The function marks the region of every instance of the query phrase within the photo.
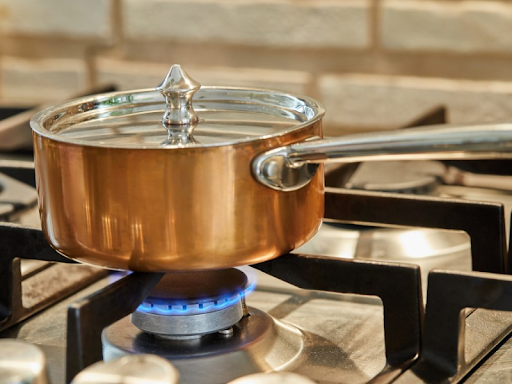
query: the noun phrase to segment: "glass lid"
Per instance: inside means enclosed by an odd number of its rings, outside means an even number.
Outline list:
[[[74,100],[62,105],[49,108],[35,115],[31,122],[32,129],[41,135],[60,141],[92,146],[131,148],[201,147],[227,145],[278,136],[310,124],[322,118],[324,113],[323,108],[313,99],[288,93],[282,93],[270,90],[220,87],[202,87],[185,73],[179,65],[174,65],[160,86],[155,91],[151,89],[103,94]]]

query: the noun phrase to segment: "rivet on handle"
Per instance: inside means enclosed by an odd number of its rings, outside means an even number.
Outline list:
[[[187,73],[181,69],[180,65],[177,64],[172,66],[166,77],[160,85],[156,89],[166,98],[167,109],[162,119],[162,123],[167,129],[174,130],[188,130],[186,126],[194,126],[199,120],[198,116],[194,110],[192,104],[192,98],[194,94],[201,86],[198,82],[189,77]]]

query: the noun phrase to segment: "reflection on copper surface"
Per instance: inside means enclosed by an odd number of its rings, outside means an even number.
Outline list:
[[[112,250],[113,248],[112,233],[112,227],[111,220],[109,216],[104,216],[100,219],[102,219],[102,231],[104,234],[104,247],[108,250]]]
[[[313,125],[279,137],[234,145],[203,148],[160,148],[142,149],[83,146],[54,141],[34,133],[40,207],[44,230],[49,241],[58,251],[71,258],[88,263],[114,268],[144,271],[165,271],[222,268],[255,263],[274,258],[301,245],[315,234],[323,216],[323,175],[322,168],[307,186],[295,192],[279,192],[268,188],[255,181],[251,175],[250,164],[255,155],[267,149],[321,135],[321,126],[318,122]]]

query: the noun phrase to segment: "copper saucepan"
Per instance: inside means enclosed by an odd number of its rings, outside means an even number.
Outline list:
[[[178,66],[174,66],[158,89],[104,94],[75,100],[40,112],[32,120],[36,170],[42,228],[49,242],[57,251],[70,258],[102,267],[140,271],[169,271],[225,268],[264,261],[288,252],[308,241],[320,227],[324,207],[322,162],[400,159],[495,158],[512,156],[512,126],[508,124],[465,127],[436,127],[348,136],[322,141],[321,120],[325,111],[315,100],[306,97],[266,90],[219,87],[202,87],[191,79]]]

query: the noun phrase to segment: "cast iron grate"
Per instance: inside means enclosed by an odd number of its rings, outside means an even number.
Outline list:
[[[386,382],[405,380],[412,375],[421,381],[458,381],[511,330],[507,324],[469,361],[460,354],[461,343],[472,341],[463,337],[463,321],[480,316],[478,310],[472,311],[468,317],[459,315],[464,307],[510,310],[509,292],[512,279],[508,276],[480,273],[460,273],[437,271],[430,274],[424,337],[422,333],[424,319],[419,268],[413,266],[382,262],[346,260],[306,255],[289,255],[253,266],[262,271],[305,289],[379,296],[383,301],[387,366],[372,382]],[[497,204],[468,202],[452,199],[414,197],[381,193],[326,189],[326,218],[345,221],[462,230],[471,236],[473,268],[479,271],[501,273],[507,270],[505,244],[503,207]],[[133,273],[69,306],[68,314],[67,381],[71,380],[80,370],[101,359],[101,331],[107,326],[134,311],[159,280],[163,274]],[[74,263],[55,252],[46,242],[41,231],[12,224],[0,224],[0,302],[0,326],[6,325],[14,315],[29,316],[21,304],[21,289],[22,278],[19,269],[19,258],[43,260],[60,263]],[[26,182],[34,179],[32,167],[15,168],[4,163],[0,165],[0,171]],[[438,337],[447,339],[444,326],[453,333],[446,345]],[[105,304],[110,308],[109,315],[105,316]],[[50,305],[46,301],[39,306]]]

